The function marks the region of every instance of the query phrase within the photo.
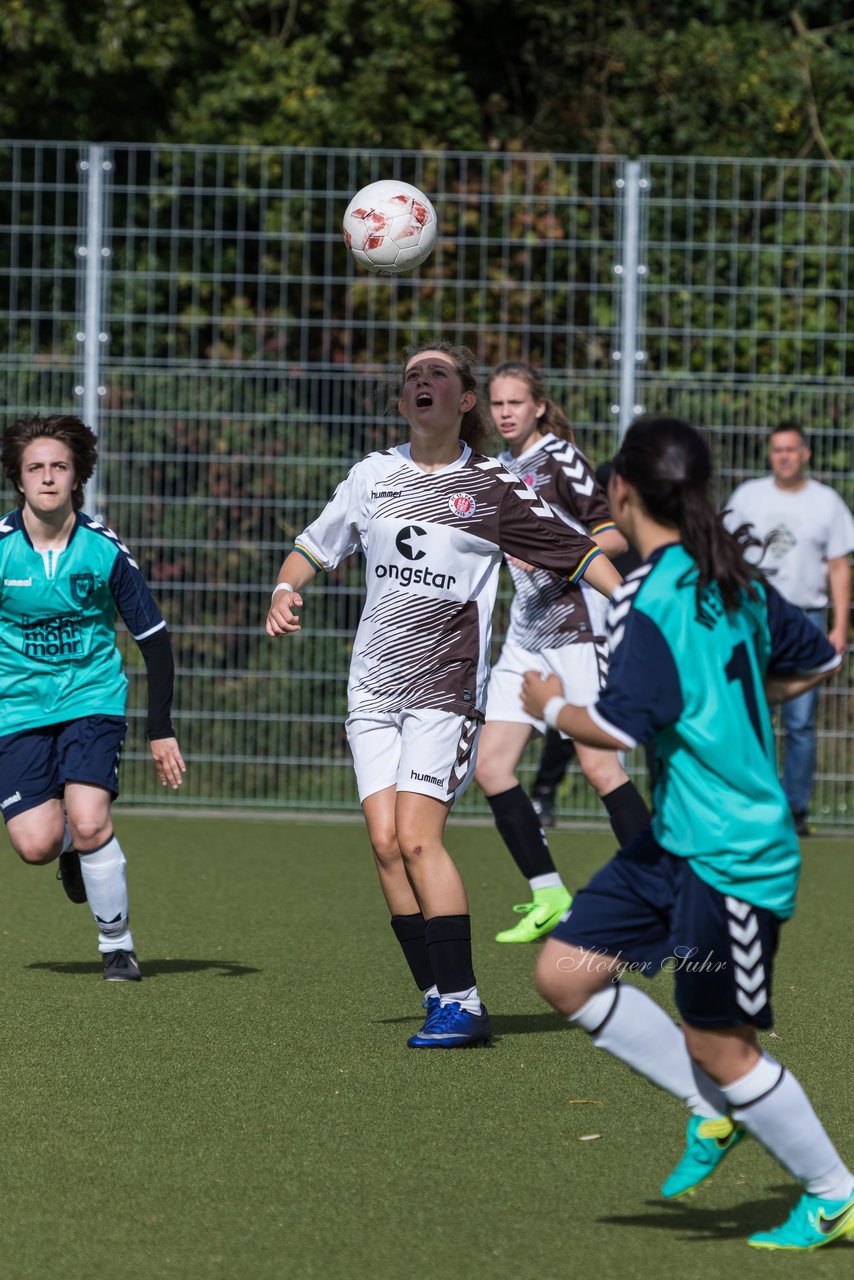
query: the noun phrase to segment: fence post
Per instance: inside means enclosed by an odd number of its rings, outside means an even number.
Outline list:
[[[616,186],[622,197],[621,262],[613,269],[620,281],[620,348],[612,353],[612,357],[620,366],[619,402],[612,406],[612,412],[619,415],[619,439],[623,437],[633,418],[644,409],[637,401],[636,376],[638,366],[645,356],[639,348],[638,328],[639,310],[639,278],[646,273],[646,266],[640,262],[641,212],[641,192],[648,188],[648,181],[643,177],[641,164],[637,161],[628,161],[625,166],[623,175],[616,180]]]
[[[74,387],[75,395],[82,398],[82,418],[99,437],[99,453],[103,454],[104,440],[100,427],[100,400],[106,393],[101,374],[101,352],[109,337],[102,327],[105,271],[110,251],[104,242],[105,216],[105,176],[112,168],[103,146],[91,145],[78,166],[85,183],[85,241],[77,247],[78,259],[83,263],[82,290],[78,290],[78,299],[82,295],[82,313],[76,337],[83,349],[82,380]],[[97,468],[89,483],[86,505],[92,515],[100,516],[104,505]]]

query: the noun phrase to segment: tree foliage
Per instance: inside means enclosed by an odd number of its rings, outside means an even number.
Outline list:
[[[841,0],[803,0],[798,9],[748,0],[649,0],[612,5],[586,0],[320,0],[7,0],[0,11],[5,93],[0,108],[0,133],[19,138],[400,148],[507,149],[615,153],[805,156],[850,159],[854,148],[850,88],[854,50],[854,18]]]

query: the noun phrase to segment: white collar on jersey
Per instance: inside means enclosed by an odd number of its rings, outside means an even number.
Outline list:
[[[437,475],[461,468],[468,460],[472,453],[470,446],[461,441],[462,446],[462,453],[457,459],[437,471],[425,472],[411,459],[411,446],[409,442],[394,447],[394,451],[398,453],[408,466],[421,475]]]

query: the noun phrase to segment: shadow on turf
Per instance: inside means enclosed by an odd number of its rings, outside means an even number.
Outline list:
[[[490,1019],[495,1037],[502,1037],[508,1035],[534,1034],[541,1032],[567,1031],[566,1023],[553,1013],[508,1015],[494,1014],[490,1009]],[[373,1020],[380,1025],[400,1025],[414,1022],[423,1021],[423,1014]]]
[[[766,1197],[719,1208],[704,1208],[690,1202],[651,1200],[646,1202],[652,1211],[644,1214],[607,1216],[597,1219],[600,1223],[618,1226],[641,1227],[679,1232],[684,1238],[696,1241],[706,1241],[743,1238],[755,1232],[778,1226],[786,1217],[798,1198],[799,1188],[790,1184],[771,1186]]]
[[[181,959],[141,959],[143,978],[173,974],[193,973],[208,970],[219,970],[217,977],[235,978],[261,972],[260,969],[225,960]],[[64,976],[100,974],[102,970],[102,962],[39,962],[28,965],[29,970],[47,970]]]

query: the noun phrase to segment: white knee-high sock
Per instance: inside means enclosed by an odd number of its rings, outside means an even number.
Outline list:
[[[848,1199],[854,1192],[854,1176],[841,1160],[799,1082],[779,1062],[764,1053],[759,1061],[744,1077],[721,1089],[731,1108],[731,1114],[796,1178],[803,1183],[809,1194],[832,1200]]]
[[[126,881],[126,863],[121,847],[113,834],[106,843],[94,851],[80,854],[80,865],[89,905],[99,929],[98,950],[103,953],[119,950],[134,950],[133,941],[128,925],[128,897]]]
[[[636,987],[625,983],[615,983],[597,993],[568,1021],[588,1032],[595,1046],[606,1050],[659,1087],[685,1102],[693,1114],[710,1118],[726,1112],[726,1101],[719,1088],[692,1063],[681,1031],[664,1010]]]

